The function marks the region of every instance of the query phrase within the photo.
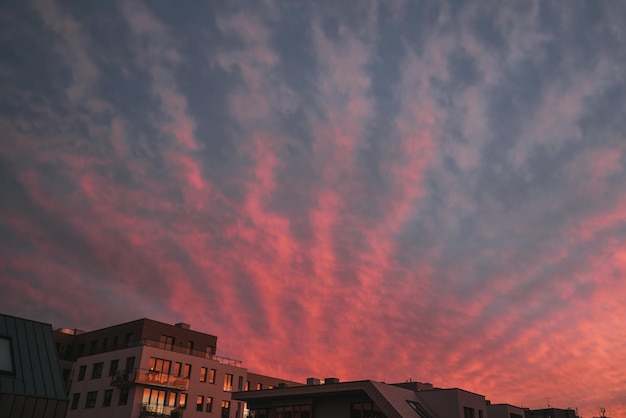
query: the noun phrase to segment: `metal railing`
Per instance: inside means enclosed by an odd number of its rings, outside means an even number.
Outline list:
[[[175,376],[148,369],[135,369],[133,372],[119,371],[113,378],[111,382],[111,386],[127,386],[131,384],[137,384],[160,387],[176,390],[187,390],[189,382],[188,377]]]

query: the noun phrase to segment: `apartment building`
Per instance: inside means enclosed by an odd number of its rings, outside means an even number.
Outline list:
[[[299,384],[299,383],[248,372],[240,361],[216,355],[217,336],[191,330],[189,324],[181,323],[171,325],[148,319],[142,319],[89,332],[79,330],[59,329],[54,331],[69,398],[69,409],[66,418],[85,418],[124,417],[135,418],[153,416],[190,418],[199,417],[242,418],[245,407],[244,402],[231,400],[231,392],[251,390]]]
[[[486,410],[487,404],[484,396],[456,388],[448,389],[435,388],[429,383],[411,382],[388,384],[368,380],[339,383],[337,378],[324,379],[323,384],[317,379],[307,379],[307,386],[291,387],[251,392],[238,392],[233,394],[233,399],[247,402],[250,408],[249,417],[254,418],[432,418],[487,418]]]

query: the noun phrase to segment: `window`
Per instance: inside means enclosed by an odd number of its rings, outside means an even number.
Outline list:
[[[151,371],[155,371],[159,373],[164,374],[166,375],[170,373],[171,363],[171,361],[157,358],[153,357],[150,357],[149,363],[149,367]]]
[[[98,362],[100,363],[96,363],[93,365],[92,374],[91,378],[94,379],[100,378],[102,377],[103,367],[104,363],[102,362]]]
[[[111,360],[109,372],[109,376],[114,376],[118,373],[117,372],[119,361],[118,359],[114,359],[116,360]]]
[[[126,362],[125,371],[127,373],[132,373],[134,370],[135,356],[126,358]]]
[[[367,417],[376,418],[382,418],[385,416],[378,407],[374,403],[370,402],[363,402],[359,403],[353,403],[351,406],[351,411],[350,418],[363,418]]]
[[[80,393],[74,393],[72,397],[71,409],[77,409],[78,407],[79,402],[80,398]]]
[[[207,375],[208,369],[205,367],[201,367],[200,372],[200,382],[206,382],[207,380]]]
[[[187,401],[188,395],[187,393],[181,393],[179,397],[179,406],[181,409],[185,409],[187,405]]]
[[[412,401],[407,401],[408,404],[417,412],[420,417],[425,418],[429,418],[430,416],[426,410],[419,403]]]
[[[194,342],[192,341],[188,341],[188,353],[191,354],[193,353],[194,349]]]
[[[182,363],[178,362],[176,362],[175,364],[174,362],[172,373],[173,376],[180,376],[182,367]]]
[[[464,418],[475,418],[475,411],[473,408],[465,407],[463,408],[464,414]]]
[[[176,393],[174,392],[169,392],[169,396],[168,398],[167,405],[170,406],[175,407],[176,405]]]
[[[95,340],[91,342],[89,353],[91,354],[95,354],[97,351],[97,345],[98,341],[96,340]]]
[[[107,347],[108,342],[108,338],[105,337],[103,340],[102,349],[103,352],[105,352]]]
[[[132,333],[127,333],[125,337],[125,343],[128,347],[133,342],[134,334],[134,333],[130,332]]]
[[[161,343],[164,349],[168,350],[172,350],[174,345],[174,341],[175,341],[174,337],[163,335],[161,335],[160,340]]]
[[[142,406],[150,415],[160,415],[164,412],[164,408],[166,399],[166,391],[157,389],[146,388],[145,387],[143,391]]]
[[[484,418],[483,416],[483,412],[482,410],[478,410],[478,417],[480,418]]]
[[[245,391],[249,391],[250,389],[250,381],[246,381],[244,388]]]
[[[211,369],[210,371],[209,378],[209,383],[215,383],[216,375],[216,371],[215,369]]]
[[[206,398],[206,404],[205,411],[208,412],[212,412],[213,398],[208,396]]]
[[[191,378],[191,365],[189,364],[185,364],[184,366],[183,373],[183,377]]]
[[[113,347],[117,347],[118,345],[118,343],[119,339],[117,335],[115,337],[114,335],[113,343]]]
[[[257,383],[256,388],[256,390],[262,390],[262,385],[261,383]]]
[[[108,407],[110,406],[112,401],[113,389],[107,389],[109,390],[105,390],[104,394],[103,407]]]
[[[240,392],[243,388],[243,376],[239,376],[238,379],[238,389]]]
[[[85,408],[94,408],[96,404],[97,396],[97,391],[92,391],[87,393],[86,401],[85,404]]]
[[[11,343],[11,339],[7,337],[0,337],[0,374],[9,374],[13,375],[15,372],[13,352]]]
[[[84,380],[86,372],[86,365],[83,365],[79,367],[79,373],[77,379],[79,381],[80,381]]]
[[[230,401],[223,400],[221,404],[221,417],[224,418],[229,418],[230,414]]]
[[[197,398],[196,411],[200,411],[201,412],[203,410],[204,398],[203,396],[199,395]]]
[[[232,391],[233,377],[233,376],[234,375],[226,373],[224,377],[224,381],[223,390],[228,392]]]
[[[78,352],[77,357],[80,357],[84,355],[85,345],[86,344],[82,343],[78,345]]]
[[[120,390],[119,405],[126,405],[128,402],[129,392],[129,388],[127,387],[121,387]]]

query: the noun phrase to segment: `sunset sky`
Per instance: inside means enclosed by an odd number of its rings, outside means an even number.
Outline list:
[[[626,1],[533,2],[337,1],[7,1],[0,4],[0,312],[72,328],[91,329],[145,317],[171,323],[188,321],[193,329],[217,335],[219,355],[240,359],[253,371],[303,381],[310,376],[395,382],[410,379],[477,392],[494,402],[529,407],[576,407],[587,418],[603,407],[615,418],[626,415]]]

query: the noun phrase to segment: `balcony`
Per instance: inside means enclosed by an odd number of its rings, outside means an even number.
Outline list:
[[[122,387],[129,386],[134,384],[165,388],[172,390],[178,390],[183,391],[188,389],[189,378],[179,376],[174,376],[147,369],[137,369],[130,373],[123,371],[118,372],[113,378],[111,382],[112,386]]]
[[[161,405],[149,404],[143,403],[140,414],[140,418],[153,417],[162,417],[181,418],[181,409],[179,408]]]

